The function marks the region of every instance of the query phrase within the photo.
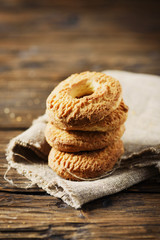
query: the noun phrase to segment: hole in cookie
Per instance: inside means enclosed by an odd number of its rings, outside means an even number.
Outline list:
[[[89,81],[84,80],[72,86],[72,88],[70,92],[70,95],[74,98],[81,98],[87,96],[88,96],[94,93],[97,88],[97,86],[94,86],[97,84],[93,84],[93,83]]]
[[[85,89],[85,91],[77,92],[76,96],[74,97],[77,98],[81,98],[87,96],[88,96],[94,93],[95,92],[91,90],[93,89]]]

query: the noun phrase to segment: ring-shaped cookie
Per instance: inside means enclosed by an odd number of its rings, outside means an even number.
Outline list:
[[[124,151],[123,144],[121,140],[115,142],[107,147],[103,149],[94,151],[87,152],[71,153],[67,153],[59,151],[54,148],[51,149],[48,160],[48,164],[53,171],[54,171],[60,176],[66,179],[73,180],[81,180],[78,178],[82,178],[86,179],[91,178],[95,178],[101,176],[108,171],[112,170],[113,167],[123,153]]]
[[[119,140],[122,136],[124,132],[125,128],[124,125],[121,125],[120,128],[113,130],[115,131],[103,132],[95,132],[75,131],[68,131],[62,130],[56,127],[52,124],[48,123],[45,130],[45,135],[46,139],[50,146],[55,148],[60,151],[69,152],[89,151],[101,149],[111,144],[115,141]]]
[[[122,90],[119,81],[103,73],[91,72],[82,72],[84,73],[70,75],[70,77],[63,81],[52,91],[47,100],[47,112],[49,116],[52,116],[52,121],[57,125],[59,125],[55,123],[61,123],[67,126],[68,125],[72,126],[92,124],[101,120],[108,115],[118,107],[121,101],[122,96]]]
[[[95,123],[82,124],[78,124],[78,121],[76,125],[72,125],[58,121],[54,121],[54,116],[52,112],[48,112],[48,121],[55,125],[57,127],[64,130],[70,130],[89,131],[103,131],[101,132],[111,131],[116,129],[120,127],[126,121],[128,114],[128,108],[125,104],[123,100],[121,100],[121,102],[117,109],[112,112],[101,120]]]

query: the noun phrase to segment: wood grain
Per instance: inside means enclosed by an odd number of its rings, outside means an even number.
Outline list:
[[[98,200],[94,203],[85,205],[82,210],[74,210],[59,200],[47,195],[43,196],[1,193],[1,213],[2,215],[0,225],[1,223],[1,236],[10,238],[15,237],[19,239],[23,233],[23,238],[33,237],[37,238],[48,237],[57,237],[59,239],[69,239],[73,238],[78,239],[103,239],[111,237],[121,239],[125,237],[128,239],[138,239],[141,234],[141,238],[152,239],[156,239],[153,237],[158,237],[160,233],[160,229],[156,227],[155,222],[159,223],[160,217],[159,199],[156,194],[145,194],[145,198],[142,198],[141,194],[134,194],[136,193],[129,194],[125,193],[117,194]]]
[[[83,206],[81,210],[76,210],[65,204],[59,199],[50,196],[36,186],[26,190],[19,187],[12,186],[2,178],[8,166],[5,157],[6,146],[10,139],[14,137],[30,126],[33,119],[44,113],[46,98],[53,88],[61,81],[73,73],[87,70],[100,71],[107,69],[117,69],[142,73],[160,74],[160,21],[159,14],[160,2],[148,0],[144,1],[126,1],[118,0],[114,1],[98,0],[89,1],[84,0],[70,1],[62,0],[56,1],[44,0],[0,0],[0,133],[0,239],[53,239],[57,240],[70,239],[159,239],[160,233],[160,182],[158,176],[136,185],[119,193],[96,200]],[[19,175],[12,168],[7,175],[19,186],[28,182],[24,177]]]

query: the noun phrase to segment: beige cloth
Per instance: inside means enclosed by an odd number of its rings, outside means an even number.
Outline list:
[[[126,103],[129,107],[129,115],[126,124],[126,130],[123,139],[125,147],[125,153],[122,158],[120,167],[113,172],[110,176],[100,179],[92,181],[84,181],[80,182],[64,180],[51,170],[47,165],[47,156],[50,149],[44,138],[44,129],[47,121],[45,115],[35,120],[30,128],[12,140],[9,144],[7,151],[7,160],[10,167],[16,169],[18,173],[23,175],[30,180],[32,184],[36,184],[43,189],[49,194],[62,199],[66,203],[75,208],[79,208],[85,203],[104,196],[118,192],[152,176],[158,173],[158,169],[160,169],[160,77],[146,74],[138,74],[121,71],[106,71],[104,72],[116,78],[121,82],[123,89],[123,95]],[[6,174],[4,179],[7,179]]]

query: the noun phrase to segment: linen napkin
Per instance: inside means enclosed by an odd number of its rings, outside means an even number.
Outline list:
[[[44,135],[44,131],[47,121],[47,116],[44,115],[35,120],[30,128],[10,141],[6,154],[9,168],[13,168],[17,170],[18,173],[23,175],[32,182],[26,188],[36,184],[50,195],[60,198],[65,202],[76,209],[81,207],[85,203],[104,196],[118,192],[159,173],[160,167],[160,77],[152,75],[131,73],[129,72],[112,70],[104,71],[104,72],[118,79],[122,85],[124,102],[129,106],[129,111],[128,118],[126,122],[126,130],[122,138],[125,148],[125,152],[121,159],[120,164],[114,168],[113,172],[109,176],[91,181],[72,181],[66,180],[60,177],[47,166],[47,158],[50,148],[45,139]],[[7,179],[7,171],[4,178],[13,184],[13,181]]]

